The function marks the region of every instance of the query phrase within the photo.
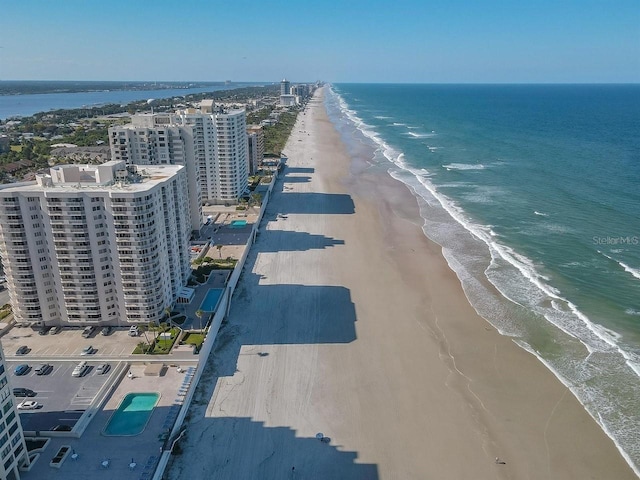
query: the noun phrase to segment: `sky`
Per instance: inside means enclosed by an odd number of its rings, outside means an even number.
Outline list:
[[[441,83],[640,83],[640,0],[367,0],[258,1],[242,0],[107,0],[0,0],[0,80],[277,81],[284,77],[292,81]]]

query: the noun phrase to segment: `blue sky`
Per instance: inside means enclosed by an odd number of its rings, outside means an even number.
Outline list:
[[[0,0],[0,80],[22,79],[57,80],[202,80],[275,81],[285,76],[293,81],[372,82],[499,82],[640,82],[640,0],[485,0],[307,1],[131,0],[88,1],[84,0]]]

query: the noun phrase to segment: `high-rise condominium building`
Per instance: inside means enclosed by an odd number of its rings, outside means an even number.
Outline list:
[[[246,129],[246,114],[243,109],[225,110],[212,108],[210,101],[203,110],[188,109],[169,114],[141,114],[133,116],[131,124],[108,129],[113,160],[125,160],[128,164],[178,164],[187,166],[189,180],[190,206],[193,230],[199,229],[202,220],[201,207],[203,203],[225,204],[234,203],[247,190],[249,165]]]
[[[189,222],[187,176],[185,167],[172,165],[128,167],[123,161],[111,161],[101,165],[69,165],[52,167],[48,175],[42,174],[35,176],[37,181],[0,185],[0,254],[4,266],[14,317],[17,322],[43,322],[47,325],[121,325],[159,321],[163,318],[165,308],[173,304],[190,273],[189,252],[190,227]]]
[[[8,374],[3,352],[0,346],[0,480],[14,479],[19,480],[20,476],[18,467],[24,463],[28,464],[29,460],[23,432],[15,404],[15,399],[11,391],[11,386],[8,382],[7,376]]]
[[[257,170],[259,166],[263,161],[264,157],[265,143],[263,126],[258,125],[247,125],[248,147],[249,169],[249,174],[254,174]]]

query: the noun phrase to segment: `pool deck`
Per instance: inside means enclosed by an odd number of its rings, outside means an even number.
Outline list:
[[[183,397],[179,396],[184,380],[189,377],[187,372],[178,372],[178,368],[168,366],[162,376],[144,376],[145,364],[133,364],[113,386],[104,406],[96,411],[81,438],[54,437],[29,472],[21,472],[21,479],[26,480],[55,479],[76,480],[105,480],[118,479],[129,480],[144,478],[145,471],[153,473],[163,442],[160,437],[171,418],[175,418],[177,407]],[[160,392],[160,397],[143,433],[133,436],[103,436],[102,432],[114,411],[126,394],[133,392]],[[50,467],[48,463],[62,445],[69,445],[78,456],[74,461],[69,454],[60,469]],[[196,367],[194,362],[190,365],[185,363],[180,368]],[[101,463],[109,459],[109,466],[105,469]],[[129,378],[126,374],[130,370],[133,374],[133,378]],[[137,464],[134,468],[129,468],[132,460]]]

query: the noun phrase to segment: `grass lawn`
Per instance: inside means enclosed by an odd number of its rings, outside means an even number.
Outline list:
[[[182,343],[186,344],[195,345],[196,345],[198,349],[200,348],[204,341],[205,337],[205,335],[197,333],[188,333],[183,339]]]

